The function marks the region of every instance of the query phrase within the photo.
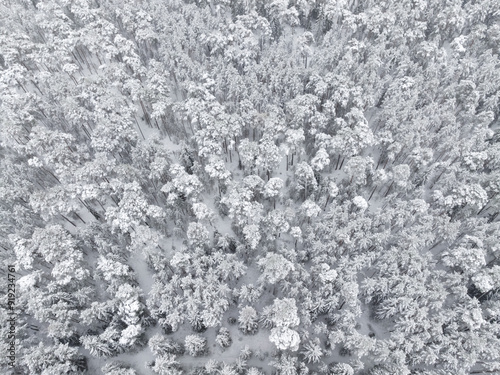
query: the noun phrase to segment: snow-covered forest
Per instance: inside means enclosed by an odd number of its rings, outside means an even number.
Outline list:
[[[0,11],[0,373],[15,375],[181,375],[441,375],[500,374],[500,0],[1,0]]]

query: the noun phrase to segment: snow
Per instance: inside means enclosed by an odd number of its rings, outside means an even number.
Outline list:
[[[319,362],[306,364],[312,373],[333,362],[345,363],[345,372],[369,372],[378,362],[398,373],[445,368],[449,371],[483,372],[483,358],[500,358],[500,340],[494,336],[500,274],[498,262],[498,90],[498,27],[488,1],[455,3],[418,1],[410,11],[396,1],[359,7],[357,1],[338,1],[333,12],[330,4],[294,2],[301,16],[285,0],[261,5],[220,1],[214,6],[149,0],[117,7],[82,2],[26,7],[4,4],[5,20],[0,29],[5,42],[0,51],[1,166],[20,165],[18,181],[8,167],[0,182],[0,237],[8,258],[17,257],[23,320],[40,328],[26,340],[27,352],[39,342],[57,342],[53,332],[66,324],[81,337],[102,333],[109,321],[79,322],[91,302],[117,303],[113,310],[121,353],[103,360],[79,345],[78,349],[88,360],[88,373],[101,374],[101,367],[110,360],[123,361],[143,375],[153,374],[146,364],[156,359],[146,343],[156,332],[183,344],[191,334],[206,338],[210,350],[203,356],[178,355],[185,373],[212,360],[233,364],[246,348],[254,353],[247,364],[272,372],[269,362],[285,351],[290,361],[305,362],[304,349],[327,353]],[[167,336],[156,323],[149,326],[148,313],[156,317],[156,307],[145,303],[154,296],[153,279],[165,281],[165,298],[186,307],[181,316],[209,303],[223,318],[206,308],[200,315],[209,329],[195,333],[187,320]],[[37,229],[60,224],[78,243],[74,257],[59,259],[42,255],[36,245],[23,247]],[[264,318],[254,335],[244,335],[235,323],[242,312]],[[211,284],[190,293],[179,289],[194,278],[222,285],[221,301]],[[228,328],[233,344],[224,350],[215,341],[219,327]],[[140,160],[153,139],[161,150],[152,159]],[[66,307],[65,292],[79,297],[81,305]],[[109,244],[92,248],[101,227]],[[449,337],[477,343],[472,352]],[[97,160],[103,164],[104,175],[91,174]],[[156,272],[146,261],[163,258]],[[222,238],[223,249],[213,240],[217,233],[232,239]],[[35,288],[43,291],[44,301],[35,300]],[[76,292],[88,287],[89,301]],[[134,193],[121,197],[122,186]],[[145,342],[134,343],[143,330]],[[489,371],[500,369],[498,360]],[[81,188],[73,181],[86,181]]]

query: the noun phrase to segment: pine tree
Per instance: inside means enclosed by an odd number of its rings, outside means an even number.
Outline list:
[[[225,327],[221,327],[218,332],[216,338],[216,343],[223,348],[228,348],[232,343],[232,338],[231,338],[229,330]]]
[[[184,343],[187,353],[192,356],[201,356],[206,354],[208,350],[206,338],[203,337],[199,335],[189,335],[185,337],[185,343]]]
[[[240,330],[245,334],[255,334],[258,329],[258,318],[256,310],[250,306],[245,306],[240,310],[239,319],[238,317],[239,326]]]

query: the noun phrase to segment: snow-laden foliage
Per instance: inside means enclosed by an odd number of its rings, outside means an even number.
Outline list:
[[[495,0],[338,0],[147,0],[134,2],[118,0],[13,0],[0,3],[0,255],[4,298],[0,304],[0,321],[16,316],[14,338],[10,323],[0,326],[0,374],[68,374],[198,374],[255,375],[500,374],[500,18],[500,2]],[[15,307],[12,298],[12,265],[15,269]],[[5,354],[15,350],[14,364]]]

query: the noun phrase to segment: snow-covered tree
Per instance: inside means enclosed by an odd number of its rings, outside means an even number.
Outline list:
[[[228,348],[232,343],[232,339],[230,335],[230,330],[225,327],[221,327],[218,332],[215,340],[217,344],[223,348]]]
[[[258,319],[256,310],[250,306],[244,306],[240,311],[238,319],[240,329],[243,333],[248,334],[253,334],[257,332],[258,326]]]
[[[187,335],[185,338],[185,348],[188,354],[192,356],[201,356],[206,354],[208,350],[206,338],[199,335],[193,335]]]
[[[273,343],[274,343],[279,350],[285,350],[296,351],[299,349],[300,339],[298,332],[287,327],[276,327],[271,329],[271,333],[269,339]]]
[[[276,253],[268,253],[264,258],[260,259],[257,263],[261,267],[262,273],[259,279],[265,280],[271,283],[271,284],[275,284],[287,277],[290,272],[294,270],[294,264],[288,260],[281,255]]]

